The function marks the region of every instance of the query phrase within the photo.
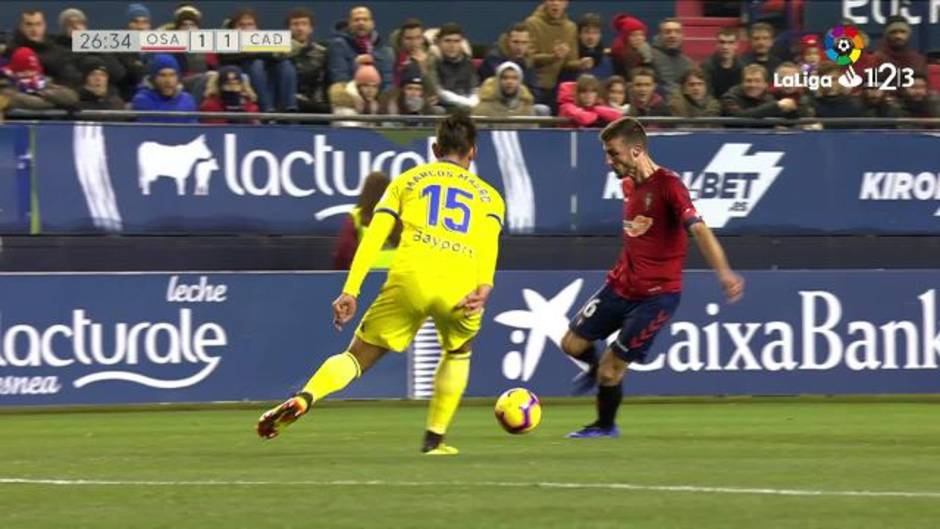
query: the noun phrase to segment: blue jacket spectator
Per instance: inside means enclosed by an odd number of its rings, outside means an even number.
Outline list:
[[[371,11],[365,7],[356,7],[351,9],[349,19],[345,28],[337,31],[329,44],[328,53],[329,77],[332,83],[340,83],[344,85],[353,78],[358,67],[363,64],[372,64],[380,73],[382,80],[381,90],[388,88],[393,77],[394,54],[390,46],[386,44],[375,30],[375,26]]]
[[[133,110],[148,111],[196,111],[195,101],[190,94],[184,91],[179,79],[180,70],[177,61],[169,54],[158,54],[153,57],[148,64],[148,77],[133,99],[131,107]],[[139,117],[138,122],[189,123],[196,123],[198,118],[194,117]]]
[[[579,58],[583,60],[587,57],[591,58],[592,67],[584,71],[603,81],[614,74],[612,60],[605,52],[605,48],[602,41],[602,28],[601,17],[595,13],[587,13],[578,20],[578,30]]]

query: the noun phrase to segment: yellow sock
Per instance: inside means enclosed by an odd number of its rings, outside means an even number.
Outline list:
[[[330,357],[317,370],[304,387],[302,391],[311,394],[314,400],[320,400],[331,394],[344,388],[353,380],[361,375],[361,369],[358,362],[351,352],[347,351]]]
[[[427,430],[440,435],[444,435],[459,405],[468,380],[470,364],[470,352],[464,353],[444,353],[435,373],[433,395],[429,407]]]

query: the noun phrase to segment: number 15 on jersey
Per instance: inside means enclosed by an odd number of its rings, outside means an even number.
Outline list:
[[[441,220],[441,202],[443,197],[443,226],[448,230],[460,233],[468,233],[471,217],[471,211],[469,203],[474,197],[473,193],[454,187],[443,187],[437,183],[424,188],[421,193],[421,197],[428,196],[429,202],[427,226],[437,226]]]

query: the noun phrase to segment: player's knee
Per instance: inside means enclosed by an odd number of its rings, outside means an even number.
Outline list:
[[[598,368],[598,382],[600,385],[607,386],[619,384],[622,380],[626,371],[614,365],[605,363],[601,363]]]
[[[570,356],[581,356],[592,344],[568,330],[561,340],[561,348],[563,352]]]

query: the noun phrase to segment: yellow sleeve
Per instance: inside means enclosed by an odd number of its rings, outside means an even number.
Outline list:
[[[477,285],[486,285],[494,286],[494,278],[498,255],[499,237],[503,223],[505,208],[501,200],[492,212],[486,213],[486,219],[481,235],[480,254],[478,258],[477,269]]]
[[[373,218],[357,248],[346,282],[343,288],[343,292],[355,297],[359,295],[362,282],[374,263],[383,245],[394,227],[397,216],[386,208],[380,209],[376,207]]]

